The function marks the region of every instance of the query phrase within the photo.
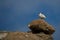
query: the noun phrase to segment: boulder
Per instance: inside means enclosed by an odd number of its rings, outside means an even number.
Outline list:
[[[36,19],[38,20],[34,20],[28,24],[28,26],[31,30],[33,33],[37,33],[44,32],[46,34],[53,34],[55,31],[54,27],[45,21],[46,20],[40,19]]]

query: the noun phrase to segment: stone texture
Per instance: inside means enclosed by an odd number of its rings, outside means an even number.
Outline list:
[[[45,20],[41,19],[36,19],[38,20],[34,20],[28,24],[31,26],[27,26],[31,29],[31,31],[35,33],[44,32],[46,34],[52,34],[56,31],[55,30],[52,25],[48,24]]]
[[[21,32],[6,32],[8,33],[6,37],[1,39],[2,40],[53,40],[53,39],[52,35],[47,35],[43,33],[33,34],[33,33]]]
[[[30,23],[29,24],[30,26],[28,27],[32,30],[31,31],[25,32],[12,32],[0,31],[0,40],[53,40],[53,36],[52,35],[55,31],[56,30],[52,27],[54,26],[52,26],[45,21],[46,20],[39,19],[38,20],[34,20]]]

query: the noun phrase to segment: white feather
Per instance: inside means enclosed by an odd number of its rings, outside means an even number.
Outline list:
[[[45,19],[47,17],[43,14],[41,13],[40,12],[39,17]]]
[[[28,24],[28,27],[30,27],[30,24]]]

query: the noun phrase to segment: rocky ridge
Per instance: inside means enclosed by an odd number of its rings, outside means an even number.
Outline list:
[[[52,26],[45,21],[43,20],[39,20],[39,21],[38,20],[30,23],[31,25],[30,27],[27,27],[31,29],[31,31],[28,31],[28,32],[6,32],[6,31],[2,31],[0,32],[0,40],[53,40],[53,36],[52,36],[55,31],[55,29],[53,28],[53,26]],[[47,31],[47,29],[49,30]],[[38,21],[38,22],[37,21]],[[37,23],[36,23],[37,22]],[[35,25],[36,24],[36,25]],[[40,26],[39,25],[40,25]],[[39,29],[39,30],[38,30]]]

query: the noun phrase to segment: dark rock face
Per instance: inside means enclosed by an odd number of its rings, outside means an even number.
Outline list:
[[[2,40],[53,40],[52,36],[51,35],[47,35],[43,33],[35,34],[22,32],[9,32],[5,38],[1,39]]]
[[[34,20],[29,24],[30,26],[28,27],[32,30],[31,31],[36,33],[43,32],[46,34],[53,34],[55,31],[55,29],[50,25],[48,23],[41,19],[37,19],[39,20]]]

